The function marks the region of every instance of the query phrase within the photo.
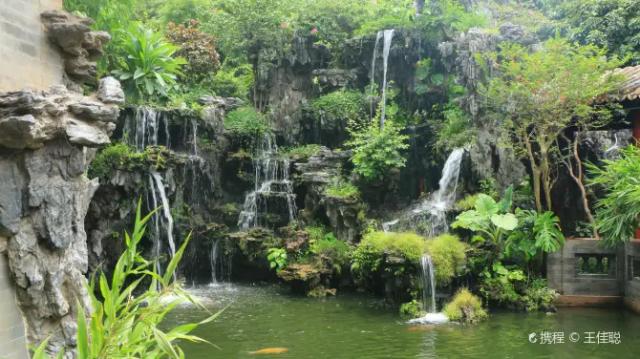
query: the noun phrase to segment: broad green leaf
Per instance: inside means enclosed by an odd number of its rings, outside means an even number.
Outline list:
[[[518,225],[518,220],[516,216],[510,213],[504,214],[495,214],[491,216],[491,221],[495,226],[504,230],[511,231],[515,229]]]

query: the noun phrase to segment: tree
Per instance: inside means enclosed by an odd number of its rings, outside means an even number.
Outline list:
[[[559,149],[558,138],[566,129],[579,123],[581,128],[589,129],[600,125],[610,117],[610,108],[593,101],[618,88],[621,79],[611,71],[622,64],[620,60],[607,58],[605,50],[592,45],[574,45],[563,39],[555,38],[544,42],[536,52],[516,44],[505,44],[500,49],[499,56],[495,53],[490,56],[498,74],[480,88],[491,125],[499,129],[505,143],[510,144],[518,155],[527,160],[531,170],[536,209],[541,212],[544,207],[552,211],[551,193],[557,174]]]

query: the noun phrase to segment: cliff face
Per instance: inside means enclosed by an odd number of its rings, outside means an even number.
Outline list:
[[[87,250],[84,220],[90,201],[98,185],[97,180],[89,180],[85,174],[94,152],[92,148],[109,143],[109,136],[119,113],[118,104],[122,96],[111,80],[102,80],[100,97],[90,98],[70,92],[63,87],[54,87],[47,91],[37,92],[27,90],[0,94],[0,243],[6,248],[11,276],[15,282],[18,303],[25,319],[29,341],[36,344],[50,335],[50,352],[73,347],[76,328],[75,312],[76,300],[89,311],[84,275],[87,270]],[[117,94],[116,98],[105,96],[107,86]]]

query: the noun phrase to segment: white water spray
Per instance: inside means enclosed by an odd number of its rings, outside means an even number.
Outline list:
[[[452,151],[445,163],[439,183],[439,189],[421,203],[407,212],[401,217],[383,224],[384,231],[401,230],[418,230],[421,225],[427,225],[425,236],[432,237],[448,231],[448,225],[446,217],[448,211],[451,209],[455,202],[461,166],[465,151],[462,147]]]
[[[244,230],[258,226],[262,224],[261,220],[268,211],[266,207],[266,198],[271,197],[277,197],[285,199],[290,223],[294,221],[296,216],[295,194],[293,194],[293,188],[289,171],[290,163],[288,159],[278,158],[278,149],[272,134],[266,134],[263,139],[257,151],[257,158],[254,163],[255,171],[255,189],[246,196],[238,221],[238,227]]]

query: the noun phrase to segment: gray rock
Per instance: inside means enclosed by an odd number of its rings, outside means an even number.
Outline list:
[[[124,104],[125,100],[125,96],[120,84],[120,82],[113,77],[110,76],[100,79],[97,94],[97,98],[104,103],[111,104],[116,104],[120,105]]]
[[[73,102],[69,104],[69,110],[74,114],[83,119],[93,121],[116,122],[119,114],[119,108],[116,106],[106,106],[101,102],[93,100],[84,99],[78,102]]]
[[[9,268],[16,285],[16,297],[25,321],[29,342],[37,344],[49,336],[48,352],[53,353],[64,350],[69,358],[73,357],[76,328],[76,300],[80,301],[83,311],[90,308],[85,285],[88,266],[88,255],[84,221],[90,201],[98,186],[97,180],[91,181],[84,176],[92,156],[85,146],[99,146],[109,143],[109,134],[113,129],[119,112],[117,105],[103,103],[94,98],[85,97],[59,86],[46,91],[19,91],[0,94],[0,238],[9,260]]]
[[[21,116],[13,116],[0,119],[0,145],[8,148],[19,149],[29,148],[33,149],[41,147],[43,142],[48,139],[43,124],[35,119],[34,115],[29,114]]]
[[[110,143],[109,136],[102,130],[80,121],[75,120],[71,120],[67,122],[66,133],[70,142],[74,144],[92,147],[105,145]]]
[[[95,59],[100,56],[103,52],[102,48],[111,38],[108,33],[101,31],[92,31],[90,26],[94,23],[91,19],[70,14],[64,11],[57,10],[42,12],[41,17],[47,31],[49,39],[61,49],[65,64],[65,70],[69,77],[81,83],[95,84],[96,80],[96,76],[97,72]]]
[[[245,104],[242,99],[234,97],[225,97],[206,95],[199,98],[198,101],[201,105],[219,107],[227,111],[230,111]]]

